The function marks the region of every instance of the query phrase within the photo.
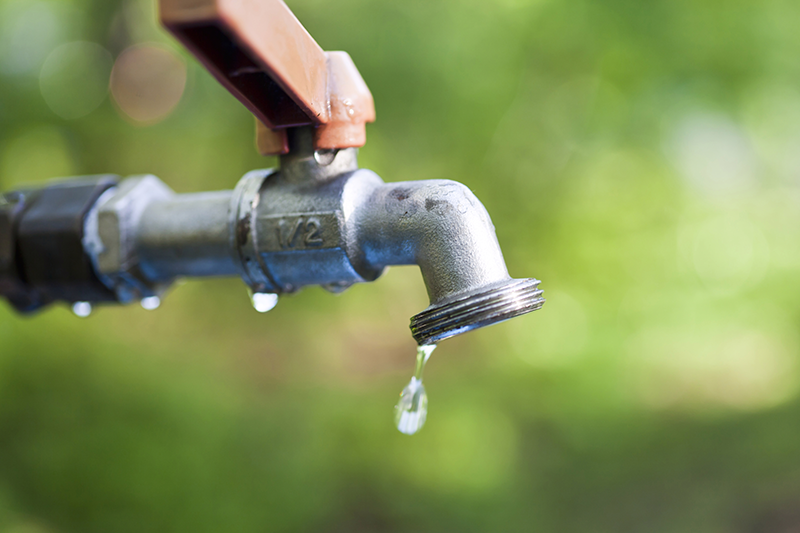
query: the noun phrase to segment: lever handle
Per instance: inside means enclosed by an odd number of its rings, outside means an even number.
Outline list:
[[[260,123],[258,145],[263,154],[288,153],[288,145],[285,128],[308,125],[316,126],[315,149],[335,149],[363,146],[366,140],[365,123],[375,120],[374,103],[370,92],[349,56],[344,52],[324,52],[304,28],[282,0],[160,0],[160,14],[162,23],[205,67],[224,86],[252,112]]]

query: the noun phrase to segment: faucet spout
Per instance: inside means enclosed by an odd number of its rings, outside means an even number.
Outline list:
[[[380,270],[389,265],[417,264],[420,268],[431,302],[431,306],[411,319],[412,334],[420,345],[431,344],[467,331],[496,323],[539,309],[544,303],[538,280],[531,279],[515,280],[510,277],[490,217],[482,204],[466,186],[448,179],[384,184],[376,187],[358,217],[356,224],[364,262],[373,270]]]

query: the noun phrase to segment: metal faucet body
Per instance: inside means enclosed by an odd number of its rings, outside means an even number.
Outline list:
[[[479,201],[465,185],[445,180],[384,183],[376,173],[357,167],[357,149],[315,152],[310,128],[298,128],[289,134],[290,153],[281,157],[278,170],[256,170],[244,175],[233,191],[176,194],[154,176],[134,176],[106,189],[89,208],[83,221],[82,247],[97,276],[118,302],[126,303],[161,294],[176,278],[240,275],[253,293],[285,294],[313,284],[337,293],[356,283],[376,280],[390,265],[419,265],[432,305],[412,319],[412,332],[419,344],[432,343],[467,330],[503,320],[541,307],[543,300],[536,280],[512,280],[509,276],[490,217]],[[59,298],[47,296],[48,288],[32,286],[31,290],[43,295],[42,302]],[[71,290],[72,300],[81,300],[80,293]]]
[[[544,303],[536,279],[510,279],[489,215],[471,191],[459,183],[442,180],[385,184],[374,172],[357,168],[357,149],[366,142],[365,124],[376,120],[372,95],[351,58],[344,52],[324,52],[281,0],[226,1],[220,0],[158,0],[161,23],[257,118],[257,145],[262,154],[280,155],[279,169],[251,171],[230,191],[177,195],[155,176],[76,178],[38,189],[0,195],[0,291],[20,312],[32,311],[54,301],[126,303],[160,296],[177,277],[241,276],[253,293],[284,294],[315,284],[337,293],[356,283],[376,280],[389,265],[419,265],[432,305],[411,319],[412,334],[419,344],[426,344],[538,309]]]

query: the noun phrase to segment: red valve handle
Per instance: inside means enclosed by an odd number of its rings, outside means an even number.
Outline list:
[[[324,52],[281,0],[160,0],[160,17],[165,27],[188,48],[212,74],[224,86],[258,118],[258,146],[263,155],[289,152],[285,128],[296,126],[315,125],[315,149],[335,149],[363,146],[366,140],[365,123],[375,121],[374,103],[371,93],[348,54],[344,52]]]

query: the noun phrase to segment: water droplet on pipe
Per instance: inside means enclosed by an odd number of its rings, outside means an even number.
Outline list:
[[[251,295],[251,302],[255,310],[261,313],[265,313],[273,309],[278,304],[278,295],[271,293],[262,293],[256,292]]]
[[[157,309],[160,305],[161,301],[158,296],[151,296],[143,298],[140,302],[141,307],[147,310],[153,310]]]
[[[92,307],[91,303],[87,302],[75,302],[72,307],[72,311],[75,315],[79,317],[84,318],[88,317],[92,312]]]

